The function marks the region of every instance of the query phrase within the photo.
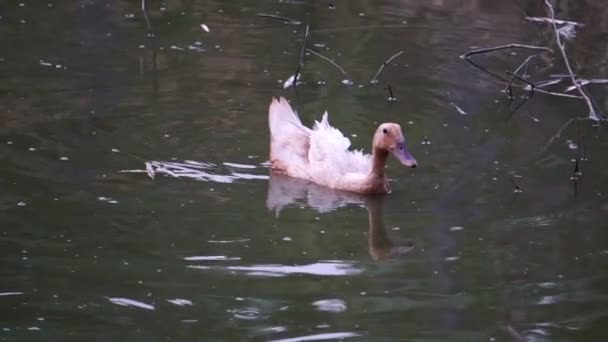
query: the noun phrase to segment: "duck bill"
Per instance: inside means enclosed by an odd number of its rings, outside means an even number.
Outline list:
[[[393,154],[404,166],[412,168],[416,168],[417,166],[417,162],[415,159],[408,150],[404,148],[405,149],[394,149]]]

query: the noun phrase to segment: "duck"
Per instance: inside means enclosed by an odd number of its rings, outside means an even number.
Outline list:
[[[351,142],[341,131],[330,125],[327,110],[323,115],[321,121],[316,121],[311,129],[303,125],[298,115],[284,97],[277,98],[273,97],[269,106],[268,117],[270,136],[270,148],[269,159],[271,172],[307,180],[330,188],[364,194],[386,194],[392,192],[386,172],[386,163],[390,153],[403,165],[415,169],[418,165],[416,160],[409,151],[400,124],[389,122],[380,124],[375,131],[372,141],[372,154],[367,154],[360,150],[350,150]]]

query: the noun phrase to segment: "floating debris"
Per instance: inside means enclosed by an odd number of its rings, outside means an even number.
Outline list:
[[[283,88],[286,89],[290,87],[294,86],[295,75],[291,75],[283,84]],[[301,81],[300,83],[301,75],[298,75],[297,85],[303,84],[302,83]]]
[[[203,30],[209,33],[210,31],[209,27],[205,24],[202,24],[200,25]]]
[[[297,25],[303,24],[302,23],[302,22],[298,20],[286,17],[273,14],[259,13],[257,13],[257,16],[260,17],[265,17],[278,20],[283,21],[288,24]]]
[[[239,257],[229,257],[220,255],[218,256],[200,256],[184,257],[184,260],[189,261],[230,261],[241,260],[241,258]]]
[[[180,306],[191,306],[194,304],[190,301],[191,300],[175,298],[177,299],[168,299],[167,301],[170,303]]]
[[[569,149],[574,150],[578,149],[578,145],[572,141],[571,140],[567,140],[566,143]]]
[[[206,242],[211,243],[220,244],[239,243],[251,241],[251,239],[237,239],[235,240],[210,240]]]
[[[136,307],[148,310],[155,310],[155,307],[151,305],[142,302],[127,298],[115,297],[111,297],[107,299],[111,302],[111,303],[122,306]]]
[[[347,306],[346,302],[340,299],[327,299],[323,300],[319,300],[312,303],[312,305],[316,306],[318,311],[333,312],[343,312],[347,310]]]
[[[459,114],[464,115],[468,115],[468,113],[461,108],[459,106],[452,102],[449,103],[457,110]]]
[[[105,202],[111,204],[117,204],[118,202],[117,200],[107,197],[101,196],[97,198],[100,201]]]

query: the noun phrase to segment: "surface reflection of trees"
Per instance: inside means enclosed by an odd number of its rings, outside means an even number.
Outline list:
[[[396,245],[389,237],[384,225],[382,215],[385,196],[369,196],[336,190],[325,187],[303,180],[281,175],[270,175],[268,193],[266,204],[267,208],[278,216],[283,208],[289,205],[297,203],[303,203],[320,213],[332,211],[338,208],[354,204],[365,206],[368,212],[369,235],[368,237],[369,253],[374,260],[380,260],[398,257],[407,253],[413,249],[414,245],[412,241],[407,241],[402,245]]]

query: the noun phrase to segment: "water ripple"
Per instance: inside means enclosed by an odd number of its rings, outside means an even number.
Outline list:
[[[295,342],[308,341],[333,340],[356,337],[361,336],[360,334],[353,332],[336,332],[334,333],[327,333],[311,335],[296,337],[283,339],[273,340],[269,342]]]

